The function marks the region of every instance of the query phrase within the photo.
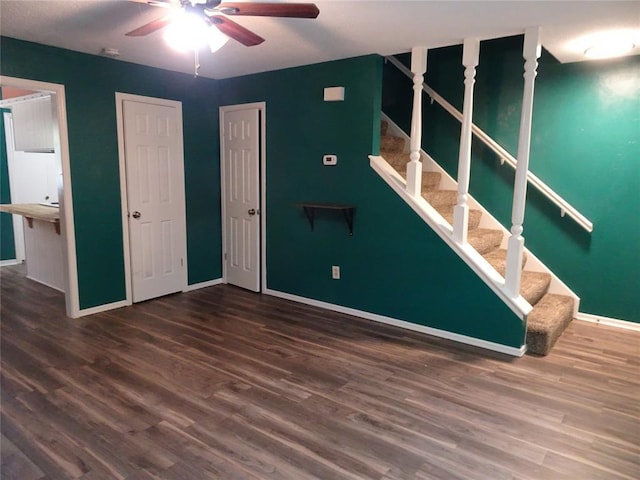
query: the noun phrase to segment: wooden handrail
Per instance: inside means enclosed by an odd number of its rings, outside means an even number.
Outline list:
[[[561,217],[567,215],[588,232],[593,232],[593,223],[590,221],[568,202],[547,185],[529,170],[527,173],[527,182],[537,189],[544,196],[559,208]],[[506,163],[515,170],[517,166],[517,160],[499,144],[485,132],[476,125],[472,124],[472,133],[490,149],[500,157],[501,163]],[[424,92],[428,94],[431,99],[437,103],[446,111],[461,123],[464,115],[428,85],[423,83],[422,88]],[[383,57],[390,62],[404,74],[409,78],[413,78],[411,71],[403,64],[393,56]]]

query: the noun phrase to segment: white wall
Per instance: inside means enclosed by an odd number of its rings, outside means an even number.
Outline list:
[[[61,177],[61,168],[57,161],[55,153],[37,153],[16,151],[14,146],[13,125],[10,113],[4,113],[9,180],[11,197],[11,203],[27,203],[58,202],[58,182]],[[16,260],[21,261],[25,258],[23,227],[23,220],[21,216],[13,215],[14,237],[16,248]]]

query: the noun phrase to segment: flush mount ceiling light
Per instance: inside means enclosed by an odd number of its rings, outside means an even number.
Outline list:
[[[631,53],[639,43],[640,39],[640,31],[626,29],[628,30],[615,30],[593,33],[582,37],[573,42],[573,50],[580,52],[588,59],[602,59],[619,57]]]
[[[625,55],[635,48],[635,44],[628,39],[622,38],[612,38],[608,39],[605,39],[598,43],[593,45],[585,50],[584,54],[587,58],[594,59],[614,58]]]

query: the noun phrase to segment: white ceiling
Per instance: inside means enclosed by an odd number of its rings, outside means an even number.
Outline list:
[[[316,20],[303,19],[252,17],[234,17],[235,21],[264,37],[266,41],[259,46],[245,47],[231,40],[219,51],[213,54],[203,50],[200,56],[200,75],[211,78],[224,78],[374,53],[389,54],[408,51],[413,46],[437,47],[462,43],[464,37],[494,38],[522,33],[525,27],[540,26],[543,46],[562,62],[581,61],[587,44],[580,43],[580,38],[599,31],[616,28],[635,29],[636,35],[634,54],[640,54],[640,1],[430,1],[353,1],[315,0],[321,12]],[[104,47],[119,49],[120,60],[193,74],[194,64],[193,55],[176,53],[163,42],[162,31],[143,37],[126,37],[125,33],[165,14],[165,9],[128,1],[100,0],[39,1],[25,0],[0,0],[0,33],[6,36],[98,55]]]

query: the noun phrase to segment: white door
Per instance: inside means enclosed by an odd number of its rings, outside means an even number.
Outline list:
[[[221,135],[222,171],[224,186],[224,244],[225,272],[227,282],[253,291],[260,291],[260,233],[259,206],[260,128],[258,108],[226,111],[223,106],[221,117]]]
[[[123,100],[124,137],[131,269],[133,303],[183,290],[186,286],[186,232],[183,152],[181,116],[178,107]]]

